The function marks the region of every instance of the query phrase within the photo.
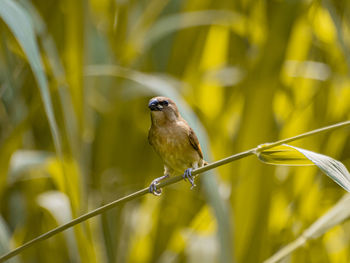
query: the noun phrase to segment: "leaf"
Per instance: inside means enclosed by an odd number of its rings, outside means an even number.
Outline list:
[[[122,67],[114,65],[90,65],[86,67],[85,74],[88,76],[111,76],[123,78],[133,81],[141,85],[146,88],[150,93],[169,97],[175,100],[177,104],[182,115],[193,124],[198,125],[198,121],[195,115],[191,109],[183,99],[177,91],[177,90],[181,85],[182,83],[174,79],[167,76],[162,76],[154,74],[148,74]]]
[[[280,165],[297,165],[301,166],[310,165],[315,165],[328,176],[347,191],[350,192],[350,175],[346,167],[340,162],[330,157],[300,148],[284,144],[266,150],[258,151],[257,154],[258,158],[262,161],[269,164]]]
[[[19,150],[12,154],[10,162],[10,168],[9,173],[10,175],[8,181],[10,183],[12,183],[19,179],[20,179],[21,175],[24,173],[29,176],[30,176],[30,172],[29,174],[28,171],[36,169],[40,169],[40,167],[44,167],[45,164],[49,159],[53,155],[49,152],[42,151],[26,150]]]
[[[72,216],[70,206],[70,202],[67,196],[61,192],[57,191],[49,191],[41,194],[37,197],[37,201],[39,205],[49,211],[53,217],[54,217],[58,224],[62,225],[63,224],[71,220],[72,220]]]
[[[344,56],[344,58],[348,66],[348,74],[350,71],[350,51],[349,46],[346,42],[343,31],[342,20],[341,15],[337,14],[336,9],[332,1],[326,0],[324,0],[323,3],[326,8],[327,8],[330,15],[336,28],[339,46],[340,46],[343,52]]]
[[[263,151],[258,153],[258,158],[265,163],[276,165],[287,165],[291,166],[294,165],[298,166],[309,165],[314,165],[314,163],[307,158],[299,151],[293,148],[288,145],[280,145]]]
[[[308,228],[294,241],[290,243],[281,249],[273,255],[268,259],[263,262],[266,263],[273,263],[278,262],[282,259],[289,255],[293,252],[298,248],[302,246],[310,239],[315,239],[319,237],[324,234],[333,227],[341,223],[350,217],[350,195],[346,194],[345,196],[324,215],[316,221]]]
[[[51,69],[54,79],[58,81],[58,86],[57,88],[60,99],[62,106],[62,110],[64,118],[66,132],[69,143],[72,149],[76,155],[78,155],[77,151],[79,146],[78,133],[77,121],[77,117],[75,113],[73,104],[72,97],[69,91],[69,87],[67,83],[66,73],[62,63],[55,43],[53,37],[49,33],[46,26],[45,22],[38,11],[35,7],[32,2],[28,1],[23,1],[21,2],[30,15],[33,21],[33,28],[39,38],[40,38],[43,50],[43,57],[47,58],[48,66]]]
[[[37,201],[40,206],[48,211],[52,215],[59,225],[62,225],[68,221],[72,220],[72,215],[71,211],[70,202],[67,196],[61,192],[57,191],[49,191],[41,194],[37,197]],[[72,261],[75,262],[79,261],[78,257],[78,250],[76,240],[74,236],[74,232],[73,229],[69,229],[63,232],[63,233],[67,241],[67,247]]]
[[[28,62],[32,70],[40,91],[45,110],[49,123],[55,146],[57,153],[61,156],[61,144],[59,132],[53,112],[53,108],[50,95],[47,81],[42,61],[39,52],[31,19],[26,10],[13,0],[2,0],[0,3],[0,17],[7,25],[15,37],[22,48],[28,60]]]
[[[1,215],[0,218],[0,254],[2,254],[9,251],[10,247],[10,235],[8,227],[6,224],[6,223],[2,217]],[[9,259],[9,263],[14,263],[19,261],[15,258],[14,258],[10,260]]]
[[[350,217],[350,195],[346,194],[341,200],[339,200],[337,204],[332,207],[329,211],[315,222],[307,229],[302,234],[305,238],[310,239],[310,238],[315,239],[319,237],[325,233],[331,228],[341,223]]]
[[[201,26],[211,25],[232,26],[236,23],[241,22],[242,24],[244,20],[242,15],[231,11],[221,10],[201,10],[203,11],[198,11],[175,14],[169,15],[161,19],[154,24],[147,33],[146,37],[144,39],[144,48],[147,49],[160,39],[169,34],[184,29],[192,27]]]

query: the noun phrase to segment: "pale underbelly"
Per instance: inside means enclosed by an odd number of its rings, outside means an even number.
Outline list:
[[[190,144],[186,145],[181,145],[177,144],[177,145],[170,144],[165,147],[159,147],[167,150],[161,151],[160,150],[160,155],[164,161],[165,165],[172,169],[177,173],[182,173],[188,168],[195,168],[201,165],[200,164],[201,159],[198,153]]]

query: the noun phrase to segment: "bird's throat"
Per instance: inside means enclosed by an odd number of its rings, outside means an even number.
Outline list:
[[[161,111],[151,111],[151,117],[152,125],[159,127],[166,125],[167,125],[170,123],[176,122],[177,118],[175,114],[167,112]]]

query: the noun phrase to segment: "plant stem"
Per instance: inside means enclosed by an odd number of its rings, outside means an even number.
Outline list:
[[[0,262],[3,262],[17,255],[24,250],[32,246],[39,241],[45,240],[55,235],[88,219],[103,213],[122,203],[130,201],[149,193],[149,189],[148,187],[121,198],[85,214],[67,223],[57,227],[33,239],[0,257]],[[350,125],[350,121],[343,122],[332,125],[301,134],[296,136],[270,143],[264,144],[257,147],[228,157],[193,170],[191,175],[199,175],[199,174],[223,165],[246,157],[254,154],[274,147],[279,145],[301,139],[312,135]],[[183,179],[182,175],[178,176],[172,177],[160,183],[157,187],[161,188],[173,184]]]
[[[270,258],[264,261],[263,263],[276,263],[291,253],[296,249],[305,244],[307,240],[305,237],[301,236],[301,237],[284,247]]]

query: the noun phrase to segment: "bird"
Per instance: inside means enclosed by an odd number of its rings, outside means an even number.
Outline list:
[[[149,192],[157,196],[162,193],[162,189],[157,189],[157,185],[163,180],[171,176],[179,174],[183,174],[183,178],[191,183],[191,189],[195,187],[194,178],[192,175],[192,170],[207,164],[207,162],[203,160],[203,155],[201,147],[196,134],[186,121],[180,114],[175,102],[169,98],[161,96],[158,96],[150,99],[148,106],[150,110],[151,120],[151,126],[148,135],[148,140],[150,144],[154,149],[156,153],[160,156],[164,163],[164,175],[153,180],[149,187]]]

